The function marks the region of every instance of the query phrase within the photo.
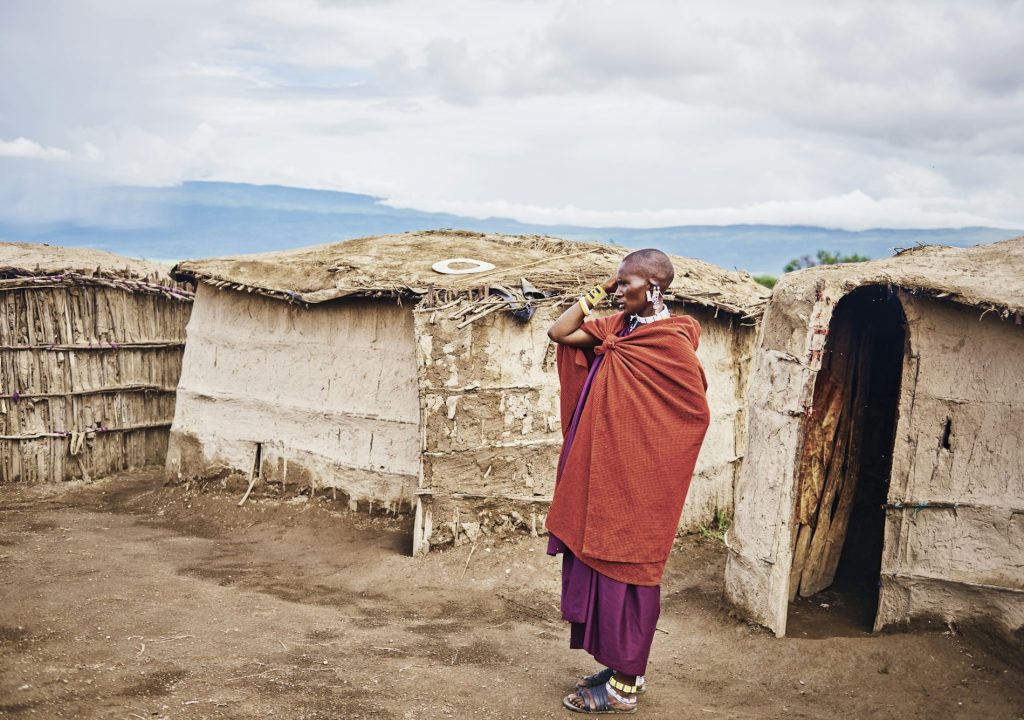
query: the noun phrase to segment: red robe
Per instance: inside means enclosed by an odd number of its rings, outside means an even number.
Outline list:
[[[626,322],[623,312],[585,324],[581,328],[603,342],[593,350],[605,357],[596,373],[573,440],[558,477],[546,525],[581,561],[614,580],[637,585],[659,585],[675,535],[696,461],[709,421],[705,375],[695,352],[699,342],[700,324],[690,316],[673,317],[640,326],[623,338],[616,335]],[[558,368],[561,387],[561,414],[563,433],[567,431],[590,366],[589,353],[574,347],[558,346]]]

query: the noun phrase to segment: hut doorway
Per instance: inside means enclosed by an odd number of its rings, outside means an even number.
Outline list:
[[[885,521],[884,508],[888,492],[906,338],[905,319],[900,301],[885,287],[874,286],[857,289],[838,302],[831,321],[814,390],[812,412],[807,418],[798,470],[787,634],[808,637],[866,632],[872,629],[877,608]]]

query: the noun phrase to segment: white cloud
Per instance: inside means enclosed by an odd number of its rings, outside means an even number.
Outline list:
[[[895,168],[884,175],[883,180],[892,196],[910,198],[939,197],[949,197],[952,193],[952,188],[947,178],[931,169],[908,165]]]
[[[44,160],[68,160],[71,156],[69,152],[61,148],[44,146],[36,142],[23,137],[19,137],[11,141],[0,140],[0,157],[23,158],[28,158]]]
[[[1024,224],[1024,62],[1024,2],[932,0],[680,3],[673,0],[437,0],[263,0],[158,4],[85,0],[9,0],[0,7],[0,137],[17,138],[0,146],[57,160],[67,182],[160,185],[201,178],[276,183],[381,194],[404,206],[509,215],[523,220],[640,226],[686,222],[800,222],[836,227]],[[45,188],[39,164],[2,159],[1,186]],[[45,210],[45,197],[19,206]]]
[[[770,201],[738,207],[670,208],[629,212],[592,210],[570,206],[558,208],[516,205],[503,202],[481,203],[435,202],[391,200],[385,204],[400,208],[410,207],[457,214],[475,218],[514,217],[526,222],[540,224],[567,224],[591,227],[653,228],[686,225],[718,225],[741,224],[802,225],[844,228],[850,230],[863,230],[882,227],[895,228],[942,228],[980,226],[1005,226],[1008,222],[1000,218],[979,215],[966,209],[963,203],[954,198],[899,198],[875,199],[859,190],[842,195],[795,201]]]

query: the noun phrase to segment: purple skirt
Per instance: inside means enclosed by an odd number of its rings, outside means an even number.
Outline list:
[[[571,623],[570,648],[584,649],[600,663],[617,671],[630,675],[644,675],[660,611],[660,586],[637,586],[614,580],[593,569],[580,560],[557,537],[550,535],[547,553],[553,554],[563,553],[561,608],[563,619]]]

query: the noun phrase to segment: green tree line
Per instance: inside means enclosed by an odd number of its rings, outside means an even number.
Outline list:
[[[790,260],[783,268],[784,273],[820,265],[830,265],[844,263],[863,262],[871,259],[866,256],[858,253],[844,254],[838,251],[819,249],[814,256],[806,255]],[[771,275],[758,275],[753,278],[759,283],[772,289],[776,283],[779,277]]]

